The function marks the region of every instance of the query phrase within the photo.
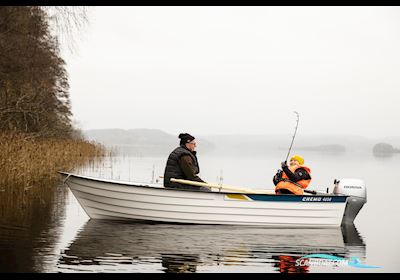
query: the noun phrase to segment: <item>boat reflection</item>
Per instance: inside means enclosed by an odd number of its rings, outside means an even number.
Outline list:
[[[309,268],[305,266],[296,266],[296,260],[302,256],[315,253],[330,254],[345,258],[358,257],[361,261],[365,259],[365,244],[353,224],[340,228],[265,228],[234,226],[159,224],[137,223],[126,223],[97,220],[89,220],[81,229],[68,248],[63,251],[57,265],[58,271],[63,272],[74,271],[119,272],[220,272],[232,268],[240,272],[245,270],[267,272],[308,272]]]

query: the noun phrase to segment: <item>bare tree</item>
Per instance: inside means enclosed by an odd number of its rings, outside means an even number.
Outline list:
[[[88,23],[88,16],[89,8],[85,6],[43,6],[41,7],[46,14],[51,25],[53,31],[59,40],[61,44],[66,46],[70,50],[68,51],[74,52],[76,48],[76,39],[78,35],[82,34],[82,29],[86,27]]]

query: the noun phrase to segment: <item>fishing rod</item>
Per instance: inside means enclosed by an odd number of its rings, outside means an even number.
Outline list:
[[[291,144],[289,148],[288,154],[287,154],[285,162],[286,161],[287,161],[288,158],[293,144],[296,134],[299,122],[299,113],[296,111],[293,112],[297,115],[297,121],[294,134],[292,138],[292,140]]]

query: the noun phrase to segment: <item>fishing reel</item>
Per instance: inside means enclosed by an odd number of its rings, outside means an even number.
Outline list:
[[[278,178],[282,178],[282,176],[283,170],[279,169],[278,168],[276,175]]]
[[[282,172],[284,172],[280,169],[278,169],[276,174],[275,174],[273,178],[273,182],[275,186],[282,180]]]

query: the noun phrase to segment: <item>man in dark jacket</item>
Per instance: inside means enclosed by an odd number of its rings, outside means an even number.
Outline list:
[[[164,185],[166,188],[187,189],[193,189],[197,190],[210,191],[210,189],[206,187],[201,187],[189,185],[180,184],[175,182],[170,181],[171,178],[189,180],[193,181],[204,182],[198,175],[200,170],[197,158],[195,149],[197,144],[194,137],[187,133],[182,133],[178,136],[180,139],[180,146],[173,150],[169,156],[167,161],[165,170],[164,175]]]

